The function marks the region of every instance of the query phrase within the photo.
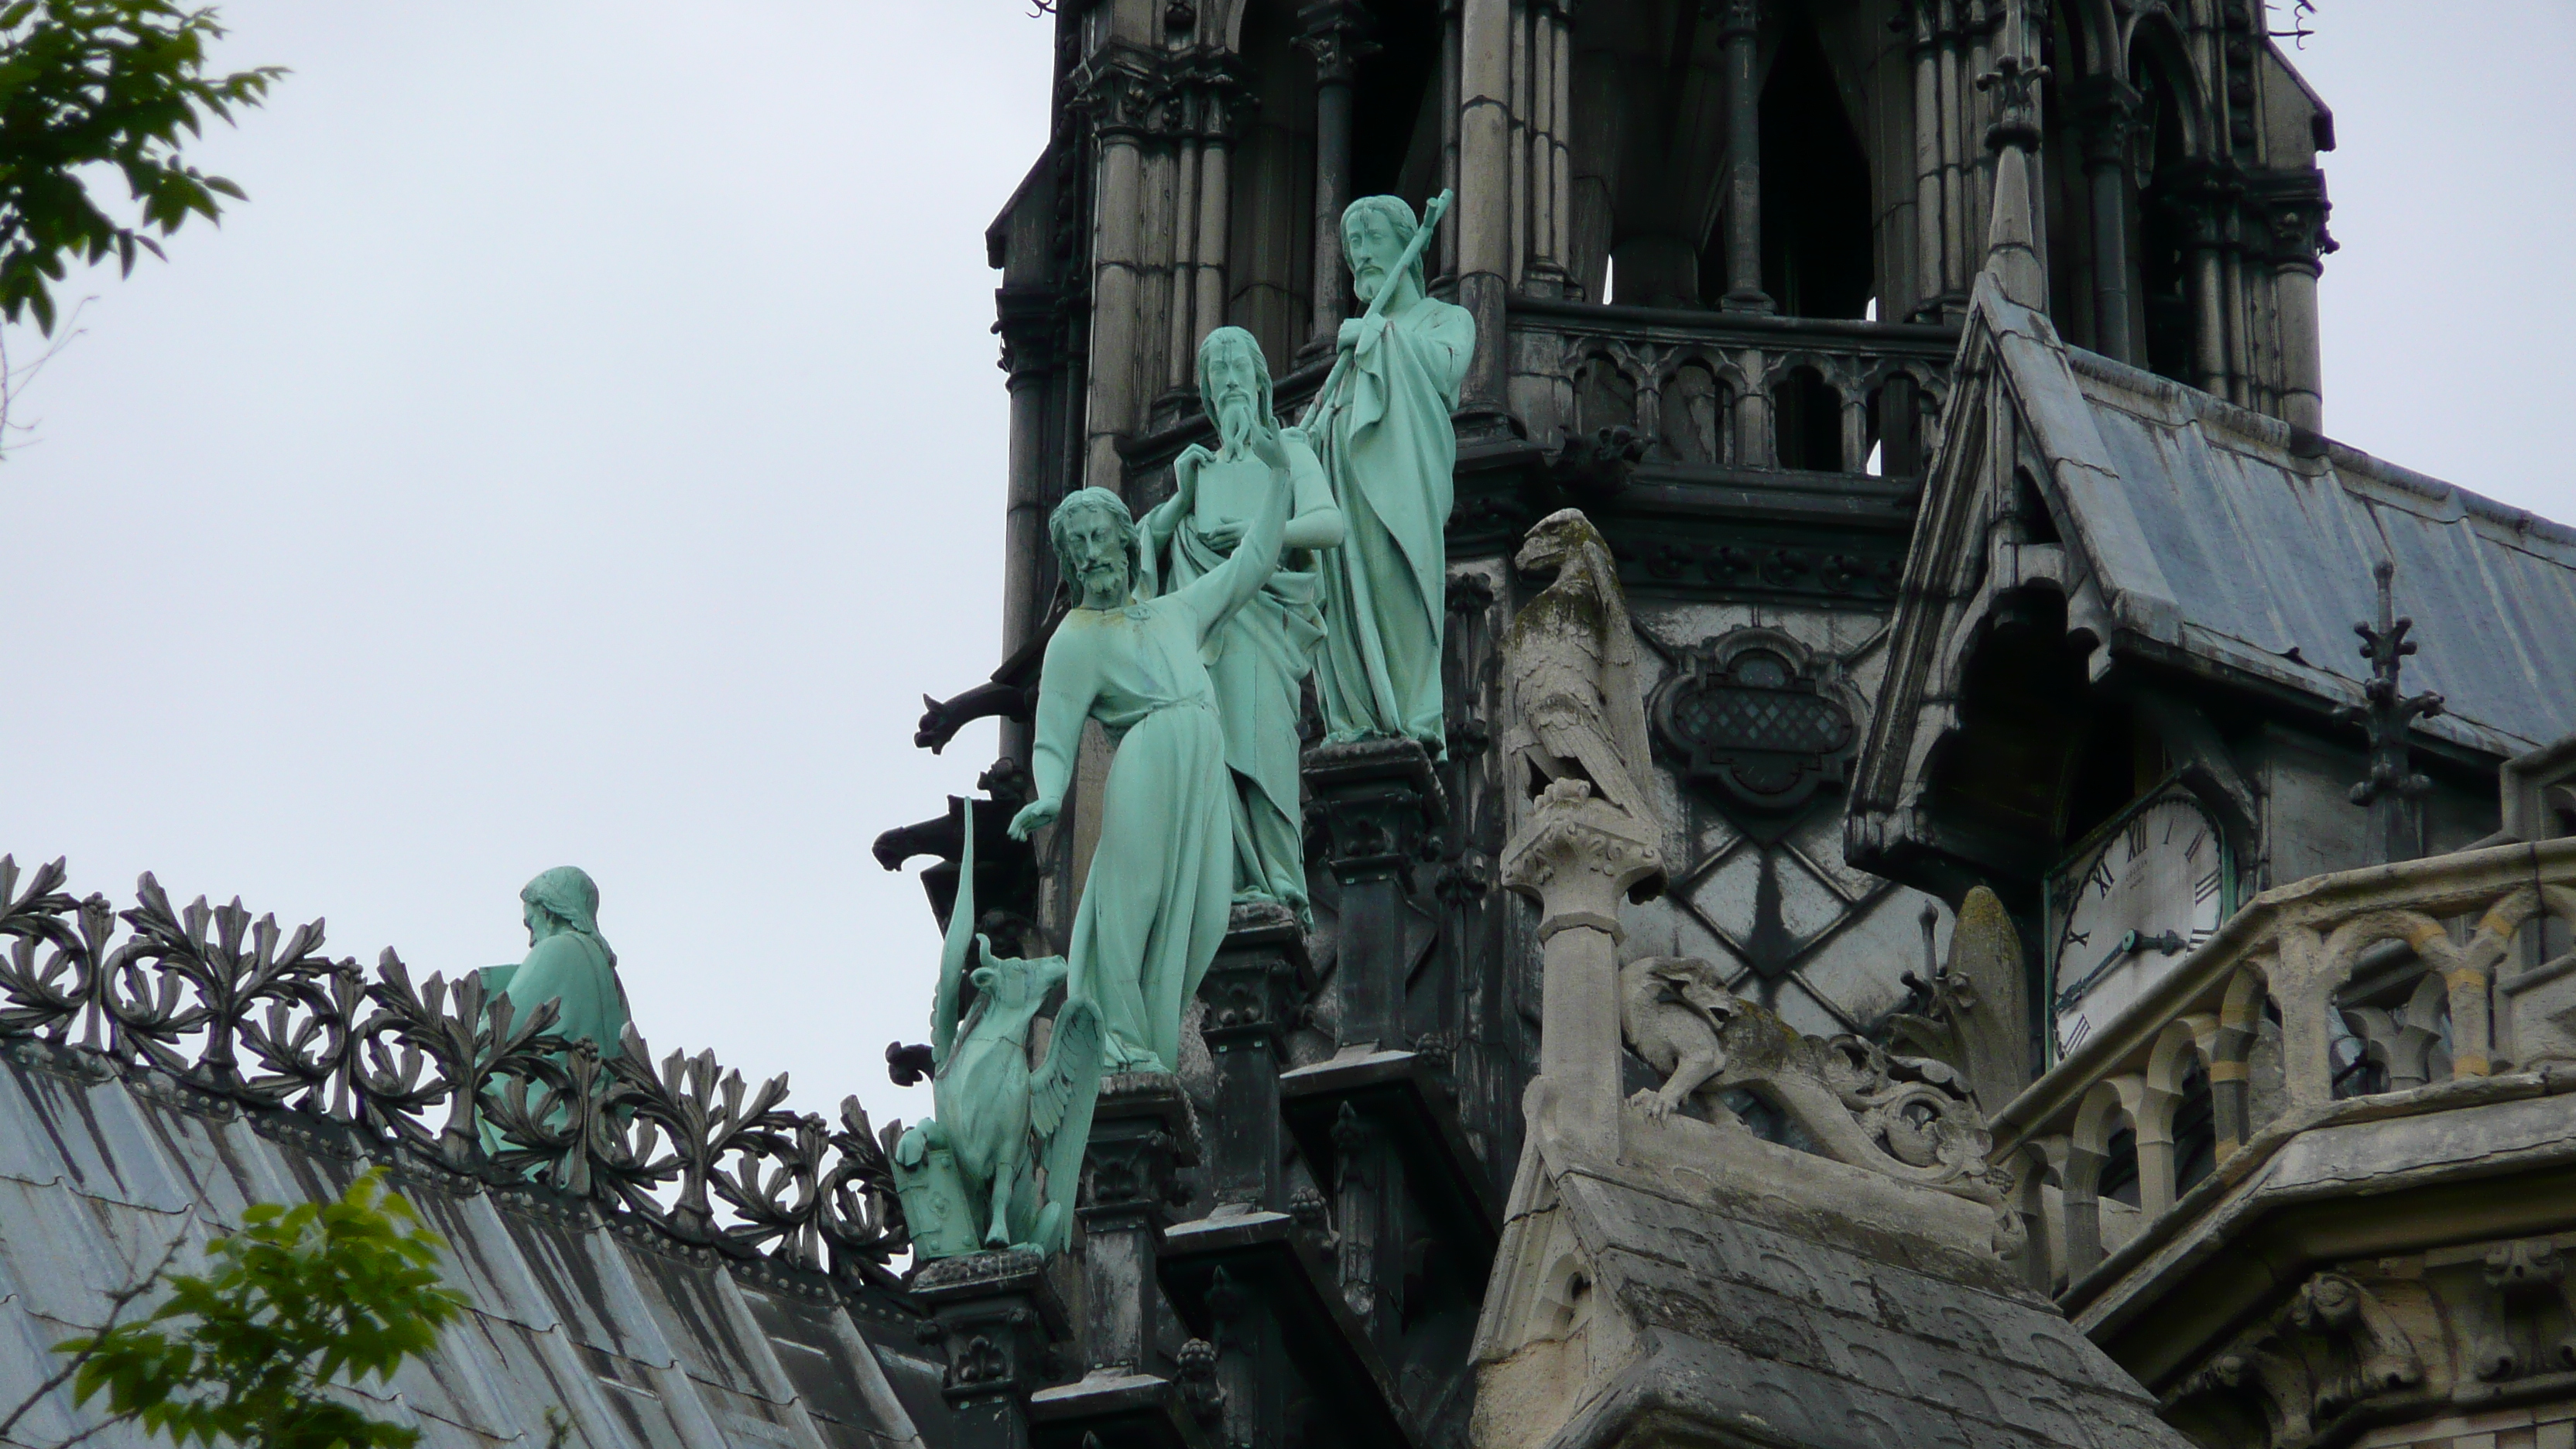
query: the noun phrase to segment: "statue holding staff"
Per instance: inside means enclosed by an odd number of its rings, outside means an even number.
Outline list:
[[[1202,652],[1214,690],[1233,796],[1234,899],[1287,905],[1303,918],[1309,913],[1303,859],[1298,723],[1301,690],[1325,631],[1312,550],[1328,550],[1342,543],[1343,523],[1320,462],[1300,429],[1279,431],[1293,503],[1282,546],[1293,551],[1262,588],[1209,637]],[[1265,430],[1276,430],[1269,371],[1256,339],[1245,329],[1229,326],[1212,330],[1199,346],[1198,375],[1203,408],[1218,434],[1218,450],[1193,445],[1175,461],[1176,493],[1144,519],[1149,559],[1163,591],[1186,587],[1210,573],[1235,551],[1257,512],[1279,485],[1271,466],[1253,454],[1253,440]]]
[[[1394,196],[1360,197],[1343,213],[1341,237],[1365,315],[1343,322],[1338,337],[1339,357],[1304,424],[1326,467],[1344,522],[1345,542],[1323,565],[1327,638],[1316,674],[1328,741],[1405,737],[1418,739],[1436,760],[1446,752],[1441,673],[1445,596],[1445,528],[1452,505],[1456,442],[1450,418],[1477,342],[1471,313],[1426,295],[1422,254],[1451,198],[1445,193],[1428,205],[1419,226],[1410,205]]]
[[[1104,786],[1098,839],[1069,943],[1069,996],[1096,1004],[1106,1036],[1105,1065],[1111,1071],[1170,1071],[1177,1062],[1182,1014],[1227,930],[1234,885],[1234,799],[1213,683],[1201,653],[1223,624],[1260,592],[1276,567],[1294,491],[1288,450],[1276,425],[1262,424],[1250,438],[1251,452],[1268,468],[1269,487],[1233,554],[1194,581],[1150,599],[1139,599],[1143,534],[1116,493],[1092,487],[1070,493],[1049,520],[1062,578],[1080,595],[1046,648],[1036,712],[1032,768],[1037,797],[1012,820],[1009,833],[1020,839],[1059,816],[1086,718],[1099,719],[1116,750]]]

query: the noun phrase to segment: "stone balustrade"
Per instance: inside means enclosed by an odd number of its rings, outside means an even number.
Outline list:
[[[1537,440],[1552,444],[1567,434],[1589,438],[1605,428],[1629,428],[1645,445],[1648,464],[1681,468],[1782,468],[1861,473],[1875,445],[1886,447],[1879,471],[1895,476],[1919,473],[1935,448],[1934,423],[1947,392],[1958,332],[1953,326],[1805,318],[1527,299],[1513,301],[1509,317],[1510,404]]]
[[[2311,878],[2261,894],[2120,1016],[2103,1026],[1994,1117],[1994,1161],[2011,1165],[2036,1256],[2029,1270],[2081,1324],[2118,1311],[2113,1303],[2169,1270],[2254,1193],[2284,1191],[2298,1164],[2275,1164],[2299,1141],[2324,1142],[2335,1127],[2458,1112],[2576,1089],[2576,959],[2567,928],[2576,918],[2576,838],[2495,847]],[[2464,1116],[2422,1139],[2449,1147],[2367,1166],[2392,1184],[2440,1168],[2478,1129]],[[2350,1162],[2319,1169],[2339,1181],[2364,1173]]]

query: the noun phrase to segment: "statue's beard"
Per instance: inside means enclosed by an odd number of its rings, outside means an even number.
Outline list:
[[[1253,400],[1247,396],[1237,395],[1223,399],[1219,404],[1218,427],[1223,453],[1229,457],[1241,456],[1247,449],[1256,426],[1256,413]]]

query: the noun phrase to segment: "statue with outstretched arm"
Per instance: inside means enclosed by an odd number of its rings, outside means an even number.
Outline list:
[[[1050,642],[1042,671],[1032,763],[1036,797],[1012,822],[1011,834],[1022,839],[1059,816],[1086,718],[1101,722],[1115,751],[1102,792],[1100,830],[1069,941],[1070,995],[1098,1006],[1111,1070],[1166,1072],[1177,1064],[1182,1014],[1226,932],[1235,888],[1234,801],[1215,689],[1201,654],[1212,636],[1260,591],[1276,568],[1293,499],[1289,454],[1276,424],[1265,423],[1251,440],[1251,452],[1269,469],[1266,489],[1241,540],[1223,561],[1187,584],[1147,599],[1138,593],[1144,558],[1142,532],[1117,494],[1092,487],[1070,493],[1049,520],[1062,578],[1079,597]]]

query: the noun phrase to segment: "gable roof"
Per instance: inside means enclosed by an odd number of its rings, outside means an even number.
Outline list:
[[[2395,561],[2398,610],[2415,618],[2423,652],[2407,661],[2409,688],[2441,691],[2448,709],[2422,729],[2503,757],[2563,734],[2576,719],[2576,673],[2562,642],[2576,637],[2576,531],[2140,370],[2064,345],[2044,316],[1981,287],[1977,307],[1993,334],[2001,378],[2047,459],[2071,539],[2102,577],[2117,623],[2209,662],[2335,703],[2359,703],[2365,673],[2351,628],[2376,612],[2372,567],[2381,557]]]
[[[1788,1232],[1699,1195],[1674,1195],[1635,1175],[1576,1165],[1554,1180],[1602,1304],[1628,1317],[1645,1339],[1645,1353],[1587,1403],[1551,1442],[1558,1449],[1592,1449],[1640,1419],[1726,1425],[1751,1442],[1859,1449],[1900,1442],[2175,1449],[2183,1439],[2157,1419],[2153,1399],[2040,1297],[2015,1286],[1999,1261],[1964,1282],[1944,1254],[1922,1259],[1884,1236]],[[1783,1153],[1769,1144],[1738,1141],[1733,1150]]]
[[[1849,842],[1863,857],[1886,845],[1915,797],[1933,740],[1955,723],[1955,688],[1967,641],[1999,591],[2037,580],[2056,584],[2068,600],[2069,626],[2099,640],[2095,677],[2121,656],[2160,660],[2248,689],[2309,699],[2321,710],[2362,703],[2366,671],[2352,626],[2376,615],[2374,564],[2393,560],[2398,613],[2413,617],[2422,651],[2406,661],[2406,689],[2440,691],[2447,711],[2415,726],[2424,735],[2501,761],[2576,726],[2576,667],[2563,642],[2576,638],[2576,531],[2344,446],[2202,392],[2064,344],[2046,315],[2007,299],[1990,275],[1980,275],[1963,335],[1940,453],[1928,480],[1892,631],[1890,672],[1855,782]],[[2027,465],[2063,543],[1996,552],[1987,497]]]
[[[795,1445],[802,1449],[920,1449],[916,1415],[944,1428],[936,1369],[887,1351],[874,1340],[909,1337],[911,1321],[796,1274],[744,1266],[601,1222],[581,1204],[536,1187],[489,1187],[398,1150],[391,1180],[449,1245],[441,1272],[469,1301],[428,1358],[350,1395],[374,1418],[420,1431],[428,1449],[543,1443],[550,1406],[569,1411],[577,1447]],[[347,1125],[304,1113],[238,1108],[147,1070],[122,1075],[73,1049],[22,1039],[0,1061],[0,1400],[25,1402],[58,1365],[52,1343],[103,1323],[109,1293],[142,1277],[177,1235],[202,1243],[254,1202],[336,1197],[380,1149]],[[61,1384],[32,1406],[22,1429],[32,1443],[57,1443],[99,1423],[101,1404],[78,1408]],[[196,1253],[183,1250],[174,1268],[195,1270]]]

